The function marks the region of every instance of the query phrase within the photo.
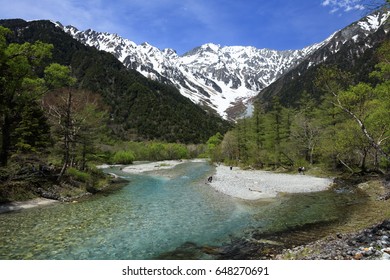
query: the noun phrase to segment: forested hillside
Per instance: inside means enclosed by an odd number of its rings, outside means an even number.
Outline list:
[[[112,55],[91,47],[87,47],[80,43],[48,21],[2,20],[0,25],[11,29],[14,34],[7,37],[9,42],[19,43],[39,41],[54,45],[51,61],[71,67],[71,74],[77,81],[74,87],[92,91],[102,95],[104,101],[110,108],[110,127],[115,134],[122,139],[133,140],[161,140],[170,142],[197,143],[205,142],[209,137],[217,132],[225,132],[229,126],[227,122],[216,116],[206,112],[181,95],[174,87],[166,85],[147,79],[135,71],[128,70]]]

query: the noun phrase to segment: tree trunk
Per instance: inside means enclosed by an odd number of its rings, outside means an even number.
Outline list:
[[[11,125],[11,119],[9,115],[10,114],[5,113],[3,122],[2,131],[2,143],[0,153],[0,165],[5,167],[8,163],[10,144],[11,146],[11,137],[10,133]]]
[[[81,170],[83,171],[85,170],[86,162],[86,145],[85,141],[83,142],[82,155]]]
[[[333,104],[340,108],[347,113],[356,121],[360,128],[363,134],[368,140],[371,146],[376,150],[383,156],[388,160],[390,161],[390,155],[383,150],[381,146],[377,143],[368,131],[363,122],[356,114],[347,108],[342,105],[339,99],[337,99],[338,104]]]
[[[363,148],[362,154],[361,165],[361,169],[364,173],[366,170],[366,162],[368,151],[366,148]]]
[[[68,96],[66,112],[66,115],[64,127],[64,160],[62,168],[58,178],[58,180],[60,180],[66,171],[67,168],[69,164],[70,158],[70,144],[71,118],[71,112],[72,96],[71,89],[69,89]]]

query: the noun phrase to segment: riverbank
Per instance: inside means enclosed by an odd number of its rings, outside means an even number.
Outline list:
[[[345,221],[334,227],[333,233],[321,239],[307,244],[284,250],[274,258],[276,259],[331,260],[346,260],[350,259],[359,260],[381,260],[390,260],[390,177],[373,177],[361,177],[362,182],[354,184],[355,189],[364,193],[367,197],[366,207],[359,209]],[[359,180],[359,178],[354,178],[354,180]]]
[[[106,177],[105,179],[101,179],[94,187],[84,187],[84,185],[78,182],[73,181],[73,185],[67,184],[61,184],[60,187],[56,181],[51,183],[45,181],[45,185],[39,185],[39,188],[33,189],[33,194],[40,196],[25,200],[20,200],[0,203],[0,214],[28,209],[38,207],[45,206],[57,203],[72,202],[72,203],[87,199],[95,194],[113,191],[118,189],[127,184],[127,181],[117,177],[110,178]]]
[[[121,170],[128,173],[137,174],[147,172],[154,172],[162,170],[171,169],[178,165],[183,163],[185,161],[181,160],[164,160],[166,161],[148,162],[135,162],[131,165],[126,166]]]
[[[274,259],[283,260],[292,260],[296,259],[303,260],[379,260],[390,260],[390,218],[382,222],[355,233],[348,233],[344,234],[340,233],[325,238],[306,245],[284,250],[282,254],[277,255]]]
[[[279,193],[295,193],[316,192],[328,189],[332,184],[333,180],[329,178],[322,178],[300,174],[289,174],[275,173],[266,171],[254,170],[242,170],[236,167],[231,168],[223,165],[216,166],[216,172],[212,179],[210,185],[218,191],[227,195],[247,200],[253,200],[276,197]]]
[[[130,165],[124,166],[121,170],[127,173],[136,174],[147,172],[157,172],[172,169],[178,165],[181,164],[188,162],[206,162],[206,160],[204,159],[193,159],[189,160],[168,160],[152,162],[146,161],[141,161],[137,162],[137,161]]]
[[[93,185],[89,185],[82,181],[77,181],[77,178],[71,178],[65,177],[63,181],[59,183],[55,179],[57,175],[46,174],[37,178],[32,185],[27,179],[21,181],[31,192],[30,196],[40,196],[34,198],[2,203],[0,203],[0,214],[8,212],[17,211],[51,204],[59,202],[74,202],[85,199],[94,194],[117,189],[127,183],[127,181],[114,174],[108,174],[112,177],[104,176],[102,172],[97,178],[101,181]],[[148,172],[160,173],[158,172],[168,171],[178,165],[189,161],[193,162],[206,161],[201,159],[196,159],[194,160],[169,160],[154,162],[147,162],[141,161],[127,166],[123,166],[122,171],[129,173],[136,174]],[[101,165],[96,168],[102,169],[114,166],[120,167],[117,165]]]

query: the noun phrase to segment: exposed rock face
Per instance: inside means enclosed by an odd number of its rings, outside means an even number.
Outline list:
[[[180,56],[172,49],[161,50],[147,43],[138,45],[115,34],[103,33],[92,30],[79,31],[76,27],[69,26],[65,27],[57,23],[64,30],[82,43],[111,53],[127,67],[138,71],[147,77],[166,83],[175,85],[183,95],[189,98],[195,103],[208,106],[225,118],[229,117],[226,110],[238,102],[246,103],[249,99],[255,96],[263,89],[300,62],[310,53],[319,48],[322,44],[317,44],[301,50],[280,51],[238,46],[222,47],[215,44],[206,44],[196,48]]]
[[[299,75],[303,70],[322,63],[332,57],[347,45],[350,49],[351,55],[358,55],[374,45],[367,39],[372,34],[378,32],[389,16],[388,11],[378,11],[364,18],[333,34],[324,41],[305,48],[301,50],[291,50],[281,51],[244,46],[222,46],[210,43],[198,47],[180,56],[172,49],[161,50],[145,42],[139,45],[116,34],[103,33],[89,29],[82,32],[72,26],[62,26],[59,22],[57,25],[82,43],[113,54],[119,60],[127,67],[138,71],[147,77],[166,83],[175,85],[183,95],[189,98],[195,103],[206,106],[214,110],[225,118],[229,118],[230,107],[235,106],[239,103],[245,105],[262,90],[299,65],[299,70],[293,75]]]

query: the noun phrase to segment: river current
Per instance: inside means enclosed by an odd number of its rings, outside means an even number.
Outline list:
[[[162,176],[144,174],[140,175],[127,174],[116,168],[105,170],[115,173],[129,181],[126,186],[111,193],[96,195],[92,198],[78,203],[64,203],[14,212],[0,215],[0,259],[108,259],[158,259],[168,252],[172,252],[185,244],[195,244],[199,246],[217,246],[228,243],[232,238],[246,236],[255,228],[268,233],[276,232],[293,227],[322,222],[335,222],[345,218],[346,205],[359,201],[359,197],[347,191],[328,191],[305,194],[285,195],[274,199],[262,200],[249,202],[221,194],[205,183],[207,176],[213,172],[213,167],[205,162],[187,162],[179,165]],[[207,255],[199,255],[199,258],[207,258]]]

